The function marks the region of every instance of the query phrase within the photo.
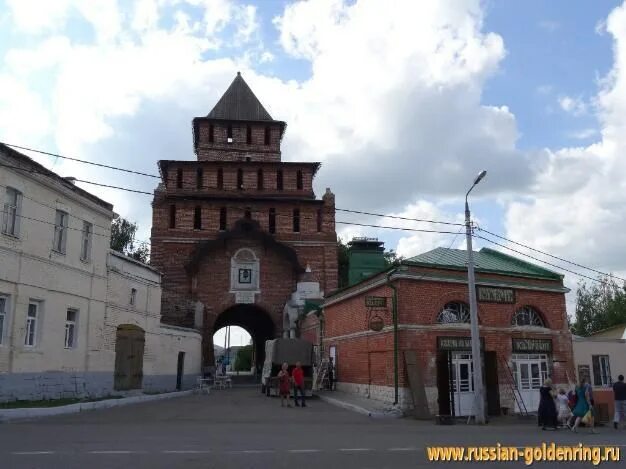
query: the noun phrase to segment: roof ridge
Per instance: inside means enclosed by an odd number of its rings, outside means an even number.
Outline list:
[[[488,247],[484,247],[478,252],[482,252],[484,251],[492,255],[503,257],[512,262],[518,265],[533,269],[542,273],[548,273],[552,275],[557,275],[563,277],[562,275],[556,272],[527,261],[518,258]]]

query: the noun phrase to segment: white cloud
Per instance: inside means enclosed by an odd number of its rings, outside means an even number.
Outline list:
[[[587,111],[587,106],[584,100],[580,97],[562,96],[558,98],[558,103],[562,110],[575,116],[579,116],[584,115]]]
[[[585,140],[598,135],[598,130],[594,128],[586,128],[571,132],[567,135],[571,138],[577,139],[580,140]]]
[[[537,173],[536,183],[526,199],[510,204],[506,217],[508,234],[512,239],[520,240],[563,257],[576,260],[581,264],[616,273],[626,273],[626,252],[623,247],[623,234],[626,229],[626,160],[623,156],[626,148],[626,45],[626,6],[622,5],[610,14],[607,21],[607,30],[614,38],[614,67],[603,83],[597,100],[598,115],[601,126],[601,139],[587,147],[567,148],[551,153],[550,157]],[[577,279],[569,275],[568,282],[572,285]]]

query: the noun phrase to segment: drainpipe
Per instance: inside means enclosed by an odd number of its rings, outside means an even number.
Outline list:
[[[397,269],[393,269],[388,273],[386,285],[393,290],[392,303],[393,333],[394,354],[393,358],[394,362],[394,405],[398,405],[399,389],[398,350],[398,324],[397,301],[397,288],[391,282],[392,275],[396,273]]]

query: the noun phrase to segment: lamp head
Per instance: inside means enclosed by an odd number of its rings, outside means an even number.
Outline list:
[[[486,170],[482,170],[477,176],[474,182],[474,185],[476,185],[485,177],[487,173]]]

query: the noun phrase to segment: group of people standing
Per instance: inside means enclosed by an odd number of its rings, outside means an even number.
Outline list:
[[[291,376],[288,370],[288,363],[283,363],[281,369],[278,374],[279,392],[281,400],[281,406],[284,407],[286,400],[287,407],[291,407],[289,399],[291,385],[293,384],[294,399],[296,407],[306,407],[305,399],[304,378],[304,372],[301,365],[301,362],[296,362],[295,368],[291,371]],[[298,393],[300,394],[301,404],[298,401]]]
[[[552,381],[548,377],[540,389],[540,401],[538,411],[538,422],[542,429],[557,429],[559,424],[576,432],[582,422],[593,433],[597,433],[595,426],[596,413],[592,387],[585,378],[581,378],[575,389],[568,394],[561,387],[556,394]],[[619,375],[617,382],[613,386],[615,403],[614,428],[618,430],[620,422],[626,421],[626,385],[623,375]]]

